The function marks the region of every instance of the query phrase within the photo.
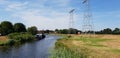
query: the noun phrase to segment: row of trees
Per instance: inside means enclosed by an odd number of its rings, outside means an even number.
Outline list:
[[[82,31],[75,29],[71,28],[69,29],[59,29],[61,30],[56,29],[55,32],[62,34],[77,34],[77,33]]]
[[[8,35],[8,34],[17,32],[18,33],[23,32],[27,32],[34,35],[36,34],[38,30],[37,31],[37,27],[33,26],[26,29],[26,26],[22,23],[15,23],[14,26],[11,22],[7,21],[3,21],[2,23],[1,21],[0,28],[0,34],[3,35]],[[116,28],[113,30],[109,28],[105,28],[107,29],[104,29],[100,31],[95,31],[96,34],[120,34],[120,29],[118,28]],[[77,34],[79,31],[81,34],[81,31],[76,29],[71,28],[69,29],[58,29],[60,30],[56,29],[55,32],[56,32],[62,34]],[[46,30],[46,31],[43,32],[45,33],[53,32],[55,31]]]
[[[120,28],[116,28],[113,30],[109,28],[105,28],[107,29],[104,29],[100,31],[96,31],[96,34],[120,34]]]
[[[88,33],[94,33],[95,32],[95,34],[120,34],[120,28],[116,28],[113,30],[109,28],[104,29],[99,31],[89,31]],[[55,32],[62,34],[77,34],[78,32],[83,33],[85,33],[81,31],[76,29],[71,28],[69,29],[56,29]]]
[[[8,34],[17,32],[18,33],[23,32],[27,32],[33,34],[33,35],[37,33],[37,27],[33,26],[28,28],[27,30],[26,27],[23,23],[15,23],[14,26],[11,22],[7,21],[3,21],[2,23],[1,21],[0,28],[0,34],[3,35],[8,35]]]

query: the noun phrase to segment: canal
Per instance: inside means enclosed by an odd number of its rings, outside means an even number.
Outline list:
[[[14,46],[14,47],[5,48],[1,49],[0,47],[0,58],[48,58],[48,57],[50,54],[50,50],[53,49],[55,43],[58,38],[61,38],[58,36],[52,36],[46,35],[48,36],[44,39],[37,41],[29,43],[22,44],[21,46],[17,47]]]

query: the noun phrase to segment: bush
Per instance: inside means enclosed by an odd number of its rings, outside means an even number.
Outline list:
[[[12,39],[16,41],[17,42],[24,42],[28,41],[33,40],[35,39],[33,35],[32,34],[24,33],[11,33],[13,34],[9,34],[8,37],[10,39]]]

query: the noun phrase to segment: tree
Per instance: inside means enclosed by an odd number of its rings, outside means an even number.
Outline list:
[[[37,34],[37,27],[33,26],[31,28],[30,26],[27,30],[27,32],[33,34],[33,35]]]
[[[76,34],[78,30],[73,28],[71,28],[67,31],[71,34]]]
[[[1,35],[7,35],[13,32],[14,30],[13,31],[13,26],[11,22],[7,21],[3,21],[2,23],[1,21],[1,29],[0,27],[1,31],[0,29]]]
[[[48,34],[50,33],[50,30],[45,30],[44,32]]]
[[[63,29],[61,33],[64,34],[68,34],[68,29]]]
[[[82,32],[76,29],[71,28],[69,29],[59,29],[61,30],[56,29],[55,32],[62,34],[76,34],[78,32]]]
[[[14,26],[14,31],[17,32],[26,32],[26,28],[24,24],[20,23],[15,23]]]
[[[109,28],[107,28],[102,31],[104,35],[105,34],[112,34],[112,30]]]
[[[120,34],[120,29],[119,28],[115,28],[113,31],[113,34]]]
[[[56,32],[60,30],[56,29],[55,29]]]
[[[56,30],[54,31],[58,33],[59,30],[58,29],[54,29]]]

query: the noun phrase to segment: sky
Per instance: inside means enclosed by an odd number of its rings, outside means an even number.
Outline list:
[[[52,30],[57,29],[68,29],[69,27],[69,11],[73,9],[75,9],[74,16],[74,28],[81,30],[82,30],[83,21],[84,15],[84,5],[82,4],[83,0],[0,0],[0,22],[5,21],[9,21],[13,23],[13,24],[18,23],[22,23],[26,25],[26,27],[35,26],[40,30],[44,30],[48,29]],[[118,28],[120,28],[120,9],[119,4],[120,6],[120,0],[90,0],[90,5],[92,16],[94,26],[94,30],[101,30],[105,28],[109,28],[113,29],[117,27]]]

